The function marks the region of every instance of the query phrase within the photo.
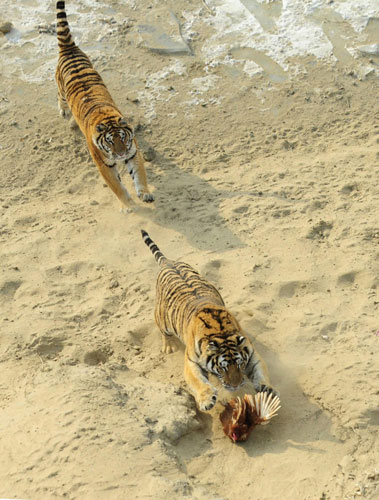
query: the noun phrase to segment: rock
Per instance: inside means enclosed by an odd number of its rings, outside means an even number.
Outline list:
[[[293,142],[292,143],[285,139],[282,143],[282,148],[286,150],[291,150],[295,148],[297,143]]]
[[[53,24],[39,24],[37,27],[38,32],[42,34],[47,34],[56,35],[56,28],[55,23],[51,23]]]
[[[377,43],[375,44],[367,45],[358,47],[359,52],[360,52],[365,55],[372,56],[379,56],[379,43]]]
[[[341,460],[339,464],[340,467],[345,474],[352,472],[355,466],[354,465],[354,458],[349,455],[345,455]]]
[[[333,227],[333,224],[325,221],[321,220],[318,224],[314,225],[308,233],[306,237],[308,239],[324,239],[328,237],[330,232]]]
[[[174,55],[187,55],[192,54],[192,50],[187,41],[183,38],[182,33],[181,23],[173,11],[169,11],[170,15],[163,18],[160,17],[146,18],[146,24],[140,25],[138,27],[138,32],[140,35],[142,43],[149,51],[159,54]]]
[[[130,92],[127,97],[128,100],[133,103],[138,104],[140,102],[138,97],[137,94],[133,94],[135,93]]]
[[[110,284],[109,288],[111,289],[115,289],[115,288],[119,287],[119,282],[115,279],[113,278],[110,283]]]
[[[0,20],[0,32],[4,34],[5,34],[9,33],[12,29],[13,27],[12,23],[8,22],[3,22],[5,21]]]
[[[149,162],[153,161],[156,156],[156,154],[153,148],[151,147],[150,147],[145,151],[143,152],[143,156],[145,160],[145,161]]]

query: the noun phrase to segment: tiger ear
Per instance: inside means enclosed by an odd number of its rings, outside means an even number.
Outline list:
[[[120,117],[118,123],[121,126],[127,126],[128,124],[126,118],[122,117]]]
[[[106,130],[106,126],[102,123],[98,124],[96,127],[96,131],[100,133],[101,132],[105,131]]]

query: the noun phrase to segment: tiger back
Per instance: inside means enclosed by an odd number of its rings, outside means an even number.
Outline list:
[[[67,20],[64,1],[58,1],[56,5],[57,11],[57,33],[59,52],[58,62],[55,76],[58,88],[58,107],[62,116],[67,119],[72,115],[74,121],[79,127],[86,139],[89,151],[94,161],[105,181],[119,199],[123,207],[129,208],[134,204],[127,190],[121,181],[117,166],[126,167],[133,180],[138,197],[145,202],[154,202],[154,196],[149,192],[144,164],[133,130],[114,102],[100,75],[93,67],[91,62],[87,56],[75,43],[72,37]]]
[[[167,331],[167,335],[171,334],[177,336],[185,345],[187,341],[186,335],[188,331],[191,321],[194,315],[199,313],[204,307],[212,305],[223,308],[224,304],[222,298],[216,288],[199,275],[191,266],[183,262],[173,262],[167,260],[162,266],[157,278],[157,295],[156,300],[155,319],[161,330]],[[203,318],[204,325],[207,319]]]
[[[217,289],[188,264],[169,260],[164,256],[146,232],[142,231],[143,239],[152,252],[160,267],[157,279],[156,295],[155,319],[162,336],[162,351],[168,354],[175,350],[171,339],[174,335],[185,344],[184,375],[187,383],[196,400],[201,411],[211,410],[217,400],[217,390],[209,378],[210,374],[215,375],[226,389],[232,391],[238,389],[247,378],[251,380],[256,391],[276,392],[270,385],[264,364],[254,349],[250,340],[244,335],[238,322],[226,308],[223,300]]]

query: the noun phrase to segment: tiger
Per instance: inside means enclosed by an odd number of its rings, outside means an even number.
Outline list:
[[[133,180],[138,197],[148,203],[154,201],[154,195],[149,192],[143,158],[139,150],[133,129],[116,106],[99,73],[95,70],[86,54],[77,46],[72,38],[66,15],[64,1],[58,1],[56,5],[57,13],[57,35],[59,52],[58,63],[55,76],[58,89],[58,108],[61,116],[67,119],[71,119],[71,125],[79,127],[86,140],[89,151],[97,167],[105,181],[121,202],[121,210],[129,212],[133,205],[133,201],[127,190],[122,183],[116,164],[126,168]]]
[[[266,366],[249,339],[244,335],[236,318],[228,311],[218,290],[189,265],[183,262],[168,260],[162,253],[145,230],[141,230],[143,240],[150,249],[160,268],[157,279],[156,290],[155,320],[162,337],[162,352],[169,354],[174,351],[173,337],[177,338],[185,345],[184,362],[184,378],[201,411],[210,411],[217,402],[217,388],[210,382],[209,375],[215,375],[226,390],[235,391],[249,379],[257,392],[279,393],[270,385]]]

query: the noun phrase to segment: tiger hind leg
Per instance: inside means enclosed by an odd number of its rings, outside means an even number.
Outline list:
[[[72,115],[71,111],[63,94],[59,89],[58,92],[58,108],[60,115],[64,118],[69,120],[69,126],[71,130],[75,130],[79,129],[79,127],[76,121]]]
[[[59,87],[58,88],[58,109],[60,114],[63,118],[68,119],[71,117],[71,111],[67,103],[65,96]]]
[[[154,195],[150,193],[148,188],[147,181],[146,173],[143,160],[141,153],[138,150],[135,159],[130,160],[126,162],[127,169],[133,180],[136,191],[139,198],[146,203],[150,203],[154,201]]]
[[[164,302],[158,293],[157,300],[155,306],[154,315],[156,324],[161,334],[162,344],[161,352],[166,354],[170,354],[175,351],[175,341],[172,339],[177,336],[174,331],[168,327],[165,321],[164,316]]]
[[[161,332],[162,338],[162,347],[161,352],[168,354],[175,352],[175,346],[173,341],[172,340],[172,335],[165,332]]]

